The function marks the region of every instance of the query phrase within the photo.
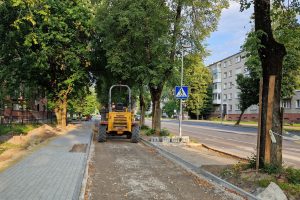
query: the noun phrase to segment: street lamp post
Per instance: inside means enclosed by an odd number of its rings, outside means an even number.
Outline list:
[[[182,99],[180,99],[180,107],[179,122],[179,135],[181,139],[182,136]],[[183,56],[184,50],[182,45],[182,51],[181,66],[181,83],[180,85],[182,89],[183,83]]]
[[[181,60],[181,83],[180,85],[182,89],[183,83],[183,66],[184,50],[186,48],[190,48],[190,46],[184,45],[182,45]],[[180,99],[180,107],[179,122],[179,135],[181,139],[182,136],[182,120],[183,116],[182,111],[182,99]]]

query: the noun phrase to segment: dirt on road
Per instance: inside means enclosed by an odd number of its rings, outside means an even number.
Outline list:
[[[111,200],[128,199],[136,200],[143,199],[179,200],[186,199],[190,200],[194,199],[209,200],[213,200],[242,199],[226,191],[222,188],[213,184],[205,179],[200,179],[191,174],[179,166],[161,156],[157,151],[142,144],[143,143],[134,144],[125,139],[110,139],[105,143],[99,143],[95,141],[95,147],[92,160],[89,169],[89,179],[88,188],[86,192],[86,199],[107,199]]]

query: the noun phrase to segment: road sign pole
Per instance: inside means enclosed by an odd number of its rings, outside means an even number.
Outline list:
[[[180,107],[179,122],[179,135],[181,139],[182,136],[182,99],[180,99]]]
[[[179,135],[181,139],[182,136],[182,99],[180,99],[180,107],[179,122]],[[183,55],[184,51],[182,47],[182,51],[181,66],[181,89],[183,85]]]

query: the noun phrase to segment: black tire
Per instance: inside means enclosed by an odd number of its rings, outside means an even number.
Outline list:
[[[128,133],[126,136],[127,139],[131,139],[132,135],[131,133]]]
[[[134,125],[132,128],[131,141],[133,143],[138,143],[139,139],[139,135],[140,129],[138,125]]]
[[[105,142],[107,139],[107,135],[106,130],[107,126],[105,125],[100,125],[99,130],[98,139],[97,137],[98,142]]]

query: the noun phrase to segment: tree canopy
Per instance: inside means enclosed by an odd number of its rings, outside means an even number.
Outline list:
[[[298,49],[300,48],[299,44],[300,36],[300,25],[297,21],[296,14],[293,10],[287,12],[283,14],[281,9],[274,7],[272,11],[273,26],[274,32],[274,36],[278,41],[282,43],[286,46],[287,54],[284,59],[283,63],[281,99],[290,98],[294,95],[294,91],[300,87],[299,83],[300,69],[300,58]],[[246,62],[245,64],[249,72],[249,76],[239,75],[237,79],[238,88],[241,90],[240,97],[240,105],[242,113],[249,107],[252,105],[258,104],[259,84],[259,81],[262,76],[262,72],[261,63],[258,52],[258,47],[260,46],[259,35],[264,33],[258,32],[250,32],[248,35],[244,45],[243,44],[243,49],[246,53]],[[238,124],[240,120],[236,123]]]
[[[203,1],[199,2],[186,0],[180,1],[161,1],[147,0],[143,1],[135,0],[122,1],[102,0],[98,9],[95,22],[97,39],[107,62],[102,62],[103,66],[111,77],[118,77],[115,79],[129,84],[148,85],[150,91],[152,102],[152,126],[156,131],[160,131],[160,100],[164,85],[178,68],[179,64],[177,61],[177,51],[180,50],[183,43],[190,45],[190,51],[197,53],[202,57],[206,54],[203,42],[210,32],[216,29],[217,21],[220,16],[222,9],[229,5],[227,1]]]
[[[0,29],[1,46],[0,51],[1,58],[0,63],[2,65],[1,78],[10,85],[14,83],[11,80],[19,82],[23,81],[29,84],[35,84],[40,86],[46,91],[48,98],[56,103],[56,110],[58,115],[66,114],[66,106],[67,100],[72,92],[74,97],[76,93],[74,89],[79,90],[86,86],[90,83],[89,79],[88,68],[90,64],[89,57],[90,48],[91,20],[93,16],[91,10],[87,2],[83,0],[69,1],[71,0],[61,1],[44,0],[40,1],[33,0],[29,1],[19,0],[6,1],[1,5],[0,16],[1,16]],[[57,115],[59,124],[65,125],[65,118],[60,121]],[[13,78],[6,81],[7,77]]]
[[[192,113],[196,115],[200,114],[204,108],[207,102],[208,98],[208,89],[212,82],[212,76],[208,68],[206,68],[200,59],[200,56],[197,54],[190,54],[185,58],[184,85],[187,85],[189,88],[189,97],[187,101],[187,109]]]

